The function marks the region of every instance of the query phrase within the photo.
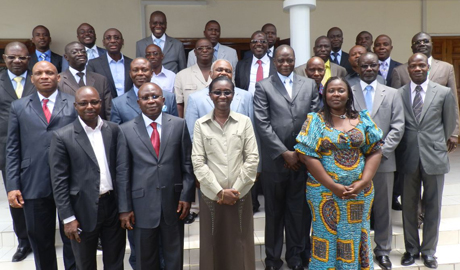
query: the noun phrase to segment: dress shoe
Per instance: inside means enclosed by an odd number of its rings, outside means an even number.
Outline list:
[[[102,245],[100,237],[99,236],[97,246],[97,250],[103,251],[102,250]]]
[[[296,270],[304,270],[304,267],[302,265],[298,265],[296,266],[295,266],[291,269]]]
[[[392,209],[398,211],[402,211],[402,206],[397,199],[395,200],[393,200],[392,205]]]
[[[419,258],[419,254],[413,255],[406,251],[401,259],[401,265],[406,266],[411,265],[415,263],[415,259],[417,259]]]
[[[383,256],[376,256],[376,260],[377,260],[379,266],[384,270],[391,270],[392,266],[392,264],[389,258],[389,256],[385,255],[381,255]]]
[[[190,224],[194,222],[196,217],[199,215],[193,212],[190,212],[186,217],[184,220],[185,225],[186,224]]]
[[[435,256],[431,255],[422,255],[422,258],[425,266],[432,269],[436,269],[438,266],[438,264]]]
[[[25,259],[32,251],[33,250],[29,247],[18,247],[16,252],[15,253],[12,258],[12,262],[19,262]]]
[[[273,266],[267,266],[266,265],[265,270],[275,270],[277,269]]]

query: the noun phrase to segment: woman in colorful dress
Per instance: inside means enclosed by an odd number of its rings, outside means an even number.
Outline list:
[[[370,238],[370,216],[374,193],[372,179],[380,163],[381,156],[382,132],[372,120],[366,109],[358,113],[352,106],[353,98],[351,87],[343,78],[332,77],[325,83],[323,98],[324,107],[317,113],[310,113],[307,118],[297,138],[298,143],[295,148],[299,155],[301,161],[306,165],[309,172],[307,183],[307,200],[312,213],[312,247],[310,269],[338,269],[342,270],[373,269],[373,262]]]

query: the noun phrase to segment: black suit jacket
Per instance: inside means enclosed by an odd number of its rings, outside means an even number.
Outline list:
[[[250,57],[239,61],[236,67],[235,78],[235,86],[242,89],[247,90],[248,90],[250,82],[250,78],[251,66],[253,58],[254,57]],[[277,71],[272,59],[270,57],[270,67],[269,76],[276,74]]]
[[[11,104],[13,101],[18,99],[15,90],[6,70],[0,73],[0,169],[4,173],[6,161],[5,159],[6,151],[6,146],[8,126],[8,121],[10,110]],[[35,86],[31,83],[30,76],[31,72],[28,70],[23,90],[22,98],[32,94],[36,92]],[[6,181],[6,179],[3,180]]]
[[[388,73],[387,72],[386,84],[387,86],[391,86],[392,81],[392,77],[393,69],[401,65],[401,63],[393,60],[394,59],[390,59],[390,63]],[[381,75],[380,71],[379,70],[379,75]]]
[[[113,77],[110,68],[108,61],[107,54],[102,54],[97,58],[90,60],[87,66],[87,71],[90,71],[98,73],[106,77],[109,83],[109,87],[112,94],[112,98],[118,97]],[[125,77],[124,85],[124,89],[125,93],[129,91],[133,86],[133,83],[129,74],[130,69],[130,65],[132,61],[132,59],[124,55],[123,54],[124,59]]]
[[[12,102],[9,120],[7,145],[6,152],[7,191],[20,190],[24,199],[36,199],[48,197],[52,194],[50,178],[50,173],[48,161],[48,152],[53,130],[54,131],[74,121],[77,116],[74,106],[74,97],[65,93],[58,92],[55,105],[51,115],[50,124],[46,120],[38,94],[36,93]]]
[[[62,70],[62,63],[63,57],[60,55],[53,52],[51,52],[51,62],[57,69],[57,70],[59,74]],[[31,55],[29,62],[29,70],[32,70],[34,65],[38,62],[38,59],[35,50]]]
[[[349,74],[353,72],[353,70],[350,63],[349,62],[349,54],[342,50],[341,60],[340,61],[339,65],[343,67],[347,70],[347,74]],[[330,61],[334,63],[332,58],[331,56],[329,57]]]
[[[74,122],[54,132],[51,140],[50,147],[49,162],[51,170],[51,181],[53,189],[53,193],[61,221],[74,215],[79,222],[83,231],[90,232],[95,229],[98,218],[98,206],[100,187],[100,166],[97,161],[95,154],[87,135],[78,119],[77,118]],[[103,120],[103,124],[101,130],[105,152],[114,190],[116,192],[116,182],[115,182],[117,162],[116,155],[119,128],[117,124]]]

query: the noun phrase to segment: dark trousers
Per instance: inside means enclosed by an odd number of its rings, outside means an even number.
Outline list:
[[[77,269],[82,270],[97,270],[96,256],[98,239],[100,235],[103,252],[103,261],[104,269],[111,270],[120,270],[124,269],[123,262],[126,243],[126,234],[125,230],[121,228],[120,224],[118,211],[115,196],[111,194],[112,195],[105,196],[99,199],[97,221],[95,230],[88,232],[82,231],[80,235],[81,241],[80,243],[73,240],[71,241],[72,249],[75,255]]]
[[[27,233],[25,217],[24,216],[24,210],[21,208],[14,208],[10,206],[11,207],[9,207],[13,223],[13,229],[17,237],[18,241],[18,247],[30,247],[30,244]],[[3,180],[6,190],[6,176],[5,169],[3,168],[1,169],[2,173]]]
[[[29,240],[34,254],[35,264],[37,270],[57,270],[57,263],[55,245],[56,210],[56,206],[52,195],[45,198],[25,200],[23,205]],[[64,252],[63,250],[65,269],[67,270],[76,269],[75,260],[71,247],[70,240],[65,236],[62,223],[60,221],[60,232],[64,247]]]
[[[184,225],[183,221],[178,220],[176,224],[170,225],[166,224],[162,214],[160,225],[155,228],[140,228],[136,226],[134,229],[134,237],[136,249],[136,270],[156,270],[160,269],[160,236],[162,241],[162,248],[165,265],[165,270],[183,270]]]
[[[307,241],[306,236],[310,230],[311,222],[311,214],[308,210],[305,191],[306,177],[305,169],[297,172],[292,171],[285,173],[264,172],[263,185],[262,183],[265,200],[266,219],[265,234],[265,245],[266,257],[265,262],[266,266],[272,266],[278,269],[282,266],[283,262],[281,258],[283,243],[283,232],[285,232],[286,242],[286,251],[285,258],[289,267],[293,267],[298,265],[302,265],[302,254],[307,243],[308,249],[310,246],[309,241]]]

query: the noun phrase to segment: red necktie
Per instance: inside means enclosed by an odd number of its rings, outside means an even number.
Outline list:
[[[155,122],[153,122],[150,124],[153,129],[150,140],[156,153],[157,157],[159,157],[160,143],[160,139],[159,134],[157,128],[157,123]]]
[[[45,117],[48,123],[50,122],[51,114],[47,106],[47,104],[49,100],[50,99],[43,99],[43,108],[42,106],[44,113]]]
[[[257,64],[259,65],[257,71],[256,78],[256,82],[258,82],[262,80],[263,78],[263,71],[262,62],[259,58],[259,60],[257,60]]]

